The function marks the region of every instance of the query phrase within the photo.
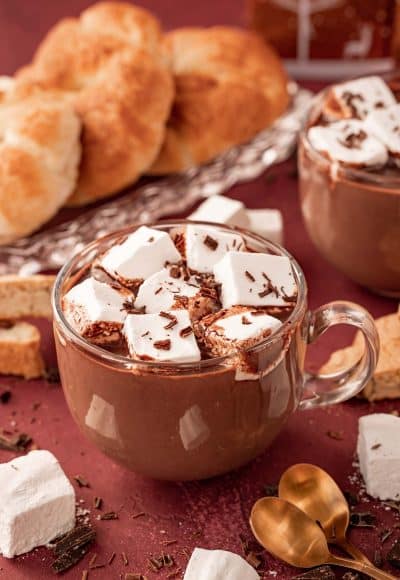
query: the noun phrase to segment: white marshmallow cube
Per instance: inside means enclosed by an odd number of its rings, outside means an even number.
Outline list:
[[[400,156],[400,104],[396,104],[396,105],[387,109],[378,109],[370,113],[366,118],[365,123],[367,130],[383,143],[391,153],[396,156]]]
[[[92,277],[89,277],[69,290],[63,298],[63,309],[68,322],[83,336],[89,334],[94,325],[102,325],[105,331],[108,326],[113,328],[122,327],[127,314],[123,304],[133,295],[127,291],[121,292],[113,288],[107,283],[101,282]]]
[[[73,488],[53,454],[44,450],[38,450],[0,465],[0,553],[5,557],[10,558],[30,551],[36,547],[45,545],[58,536],[68,532],[75,527],[75,493]]]
[[[252,306],[286,306],[294,303],[297,292],[296,284],[290,260],[286,257],[260,253],[236,252],[232,251],[227,253],[214,267],[215,280],[221,284],[221,300],[224,309],[235,305]]]
[[[342,120],[326,126],[317,126],[311,127],[308,131],[308,138],[313,148],[326,155],[329,159],[340,162],[355,167],[381,167],[388,161],[388,155],[387,150],[384,144],[369,132],[364,122],[356,120]]]
[[[181,261],[182,257],[175,246],[171,238],[167,232],[149,228],[146,226],[142,226],[120,244],[117,244],[108,250],[100,260],[101,267],[111,276],[116,278],[121,281],[131,282],[133,280],[140,280],[145,279],[163,268],[167,262],[172,263]]]
[[[281,212],[276,209],[257,209],[253,210],[247,210],[247,214],[249,221],[248,229],[253,232],[275,243],[282,244],[283,242],[283,221]]]
[[[202,273],[212,273],[214,265],[224,256],[227,251],[232,250],[240,251],[245,249],[245,245],[243,239],[239,234],[220,231],[214,228],[207,228],[206,226],[188,225],[186,228],[186,258],[188,267],[193,270]]]
[[[255,569],[242,558],[238,555],[224,550],[208,550],[199,548],[195,548],[190,559],[184,576],[184,580],[259,580],[259,576]]]
[[[400,500],[400,418],[389,414],[377,413],[364,416],[359,419],[359,431],[357,447],[361,473],[364,479],[368,495],[383,500]]]
[[[282,323],[280,320],[267,314],[262,314],[258,313],[255,315],[248,311],[235,314],[217,319],[214,324],[210,326],[211,331],[214,327],[218,329],[218,333],[223,335],[224,338],[233,341],[247,341],[256,339],[262,337],[266,331],[274,331],[281,327]]]
[[[165,268],[160,271],[147,278],[140,286],[135,303],[135,308],[145,308],[145,313],[153,313],[168,310],[173,306],[175,299],[177,295],[189,297],[195,296],[200,291],[200,286],[192,275],[186,282],[183,278],[175,278],[171,277],[169,268]]]
[[[200,362],[201,354],[192,328],[188,310],[179,310],[167,311],[166,313],[152,314],[128,315],[123,329],[132,358],[154,361],[171,361],[181,363]],[[171,320],[176,320],[176,324],[170,326]],[[167,313],[171,318],[162,315]]]
[[[364,119],[371,111],[392,106],[396,104],[396,100],[394,95],[385,81],[377,76],[370,76],[335,85],[332,89],[333,98],[338,101],[338,108],[345,112],[346,116],[354,117],[360,119]]]
[[[189,220],[206,221],[247,228],[249,223],[244,204],[242,202],[220,195],[214,195],[206,199],[188,218]]]

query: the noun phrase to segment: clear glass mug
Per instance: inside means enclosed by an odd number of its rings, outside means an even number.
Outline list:
[[[291,315],[277,332],[244,353],[255,372],[242,372],[236,355],[201,361],[195,364],[178,364],[135,361],[93,345],[75,333],[65,319],[61,306],[62,296],[89,266],[95,256],[104,251],[119,238],[133,232],[139,226],[132,226],[95,241],[80,252],[64,266],[58,275],[53,294],[54,330],[60,373],[66,400],[74,419],[84,434],[107,455],[134,471],[153,478],[178,481],[206,478],[227,472],[244,464],[260,454],[273,440],[296,409],[308,409],[341,402],[357,394],[371,377],[375,367],[379,348],[377,332],[372,318],[362,307],[348,302],[332,302],[312,311],[307,311],[307,287],[303,272],[293,257],[281,247],[253,234],[236,228],[253,250],[287,256],[291,261],[298,288],[298,301]],[[351,368],[330,376],[310,375],[304,371],[304,362],[307,345],[315,340],[330,327],[337,324],[347,324],[359,328],[365,336],[365,351],[360,361]],[[157,223],[153,227],[167,231],[184,226],[185,221]],[[335,389],[327,390],[327,382],[336,381]],[[223,231],[230,231],[229,227],[207,224]]]

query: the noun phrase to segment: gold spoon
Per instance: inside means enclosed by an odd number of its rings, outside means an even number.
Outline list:
[[[327,564],[349,568],[368,575],[377,580],[395,580],[395,577],[369,564],[336,556],[330,553],[325,535],[319,525],[297,507],[281,498],[267,497],[257,501],[253,507],[250,518],[250,526],[259,543],[276,557],[294,566],[304,568],[310,568]]]
[[[295,505],[313,520],[318,521],[324,532],[328,542],[339,546],[356,560],[371,564],[367,557],[345,538],[350,519],[350,514],[348,504],[342,492],[331,476],[321,468],[310,464],[298,464],[287,469],[281,478],[279,485],[279,497]]]

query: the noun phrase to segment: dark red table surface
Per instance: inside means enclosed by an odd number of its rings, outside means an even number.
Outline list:
[[[98,563],[106,562],[112,553],[117,552],[112,565],[90,571],[89,579],[118,579],[128,572],[140,572],[150,579],[165,578],[177,568],[163,570],[157,574],[148,570],[147,558],[165,551],[174,556],[178,566],[185,568],[188,555],[195,546],[226,549],[241,553],[240,535],[252,539],[247,520],[252,503],[262,495],[265,484],[276,483],[284,469],[297,462],[312,462],[328,470],[345,490],[360,490],[360,480],[354,460],[358,416],[372,412],[400,410],[399,401],[376,403],[353,401],[322,410],[296,413],[271,448],[249,465],[234,473],[209,481],[180,484],[151,481],[128,472],[105,457],[83,438],[71,419],[60,387],[41,381],[28,382],[11,378],[1,378],[0,389],[10,387],[13,396],[7,405],[0,405],[0,428],[30,433],[37,447],[48,449],[57,456],[69,478],[81,473],[89,482],[91,487],[75,489],[81,506],[90,510],[89,516],[97,531],[97,541],[84,561],[66,574],[68,578],[79,579],[96,552]],[[298,204],[295,163],[293,159],[251,183],[235,187],[228,193],[253,208],[262,207],[280,208],[284,217],[286,246],[302,265],[308,280],[311,308],[336,298],[359,302],[376,317],[395,311],[396,302],[378,297],[352,283],[323,260],[312,246],[303,227]],[[75,14],[92,3],[87,0],[3,0],[0,4],[0,73],[11,73],[30,58],[37,43],[46,30],[61,17]],[[187,24],[242,24],[245,20],[244,2],[233,0],[190,2],[183,0],[141,0],[141,4],[155,11],[167,28]],[[0,579],[43,579],[53,577],[51,570],[52,555],[44,548],[13,560],[0,559]],[[377,513],[377,529],[351,530],[351,538],[372,558],[380,547],[379,532],[400,521],[397,512],[365,496],[356,510]],[[316,368],[326,358],[331,350],[348,342],[351,334],[337,329],[327,334],[309,353],[309,364]],[[261,578],[291,579],[298,571],[282,564],[264,552]],[[50,324],[41,323],[44,353],[49,366],[56,363]],[[98,521],[99,512],[93,508],[93,496],[103,497],[104,511],[116,510],[120,519],[113,521]],[[400,533],[395,527],[393,534],[382,546],[384,555]],[[331,439],[327,433],[331,430],[342,432],[342,440]],[[0,461],[10,460],[14,455],[1,450]],[[120,555],[126,553],[130,564],[125,566]]]

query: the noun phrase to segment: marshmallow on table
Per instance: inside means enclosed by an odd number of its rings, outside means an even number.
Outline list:
[[[228,308],[236,305],[265,307],[270,306],[284,306],[293,305],[296,300],[297,289],[291,264],[288,257],[259,253],[235,252],[230,250],[215,266],[214,273],[216,281],[221,284],[221,300],[223,308]]]
[[[328,116],[338,117],[363,119],[372,111],[390,107],[396,104],[396,100],[394,95],[386,82],[377,76],[371,76],[335,85],[330,91],[327,103]]]
[[[38,450],[0,465],[0,553],[5,557],[9,558],[28,552],[36,547],[46,545],[52,540],[74,528],[75,524],[75,494],[74,489],[62,470],[58,461],[49,451]]]
[[[130,235],[121,243],[115,245],[106,252],[99,260],[99,265],[111,276],[123,283],[128,285],[135,284],[150,276],[164,267],[167,262],[171,263],[179,262],[182,258],[168,233],[145,226],[141,226],[134,233]]]
[[[271,241],[279,244],[283,244],[283,221],[281,212],[276,209],[258,209],[254,210],[247,210],[247,214],[249,221],[248,229],[253,232]]]
[[[368,131],[378,139],[386,146],[390,153],[394,156],[400,157],[400,104],[396,104],[396,105],[387,109],[378,109],[370,113],[365,120],[365,125]]]
[[[180,363],[198,362],[202,357],[192,328],[188,310],[175,310],[153,314],[144,314],[128,315],[124,327],[124,332],[127,342],[129,351],[132,358],[157,361],[168,361]]]
[[[224,550],[208,550],[199,548],[195,548],[190,559],[184,576],[184,580],[259,580],[259,576],[255,569],[242,558],[238,555]]]
[[[219,195],[215,195],[206,199],[188,218],[189,220],[206,221],[231,225],[247,228],[249,224],[244,204],[239,201]]]
[[[359,419],[359,431],[357,447],[361,473],[364,479],[368,494],[382,500],[400,500],[400,418],[389,414],[377,413],[364,416]]]
[[[63,308],[66,318],[73,328],[82,336],[94,342],[105,344],[113,342],[119,338],[119,331],[121,330],[127,314],[125,306],[133,296],[128,290],[118,291],[106,283],[98,281],[94,277],[89,277],[69,290],[63,298]]]
[[[203,273],[212,273],[214,265],[224,256],[227,251],[232,250],[240,251],[245,249],[245,245],[243,239],[239,234],[220,231],[214,228],[210,227],[194,225],[187,225],[185,237],[187,266],[192,270]]]
[[[341,162],[350,166],[357,167],[379,167],[385,165],[388,159],[388,154],[385,145],[370,132],[364,122],[357,120],[342,120],[326,126],[317,126],[311,127],[308,131],[308,138],[313,148],[326,155],[329,159]]]
[[[215,356],[223,356],[228,354],[234,349],[243,349],[248,348],[258,343],[267,338],[276,330],[281,327],[282,323],[280,320],[261,311],[257,311],[244,307],[236,307],[231,310],[226,312],[220,317],[213,321],[204,331],[204,343]]]
[[[174,304],[177,295],[184,296],[189,298],[194,296],[200,291],[200,286],[194,276],[190,276],[188,280],[184,280],[181,273],[179,278],[171,277],[171,269],[165,268],[146,279],[140,286],[135,303],[135,307],[139,309],[144,307],[146,313],[154,313],[170,309]]]

